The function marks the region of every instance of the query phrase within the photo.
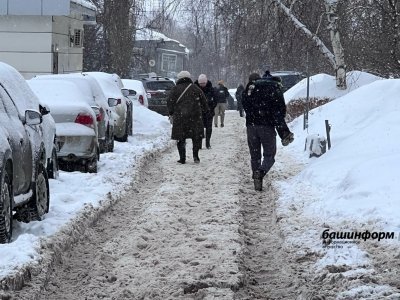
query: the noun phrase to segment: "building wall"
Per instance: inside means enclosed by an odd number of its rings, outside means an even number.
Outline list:
[[[51,71],[52,53],[51,54],[52,34],[52,21],[51,16],[0,16],[0,61],[10,64],[18,70],[25,77],[32,77],[32,74],[41,73],[47,73]]]
[[[146,41],[140,40],[142,41],[135,41],[135,49],[141,49],[141,56],[144,62],[145,62],[141,70],[138,70],[137,73],[145,73],[154,72],[160,76],[175,77],[177,73],[187,68],[188,60],[186,53],[184,51],[185,48],[178,43],[174,41],[160,41],[152,40]],[[163,54],[172,55],[176,57],[175,69],[167,71],[163,67]],[[155,60],[155,66],[151,67],[146,63],[150,60]]]
[[[69,38],[74,36],[74,30],[81,30],[83,41],[83,24],[81,21],[67,17],[59,16],[54,17],[52,39],[55,46],[57,50],[58,56],[58,73],[82,72],[83,52],[82,46],[75,47],[71,42]]]
[[[0,61],[13,65],[27,80],[38,74],[81,72],[83,63],[83,22],[94,24],[95,12],[88,7],[66,0],[0,0]],[[80,30],[82,42],[77,46],[71,42],[71,37],[74,37],[75,30]]]

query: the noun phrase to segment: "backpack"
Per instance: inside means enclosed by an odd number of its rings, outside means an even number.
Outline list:
[[[246,97],[247,97],[253,108],[253,112],[261,117],[274,117],[278,108],[278,104],[282,96],[282,93],[278,82],[267,78],[260,78],[255,81],[249,86]]]

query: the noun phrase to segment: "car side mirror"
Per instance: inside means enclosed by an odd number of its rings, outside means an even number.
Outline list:
[[[134,90],[130,89],[128,90],[129,92],[129,96],[133,96],[137,95],[137,92]]]
[[[122,93],[125,97],[129,96],[129,90],[127,89],[121,89]]]
[[[49,114],[50,113],[50,109],[45,105],[43,105],[39,104],[39,110],[42,116],[45,115]]]
[[[41,124],[43,119],[42,118],[42,114],[41,116],[40,112],[33,110],[26,110],[25,113],[25,123],[28,125],[37,125]]]
[[[118,99],[112,98],[108,98],[108,105],[111,107],[113,107],[117,105],[118,103]]]

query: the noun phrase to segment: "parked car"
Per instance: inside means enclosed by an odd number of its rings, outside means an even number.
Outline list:
[[[133,101],[137,101],[142,105],[146,107],[148,107],[148,97],[142,81],[138,80],[128,79],[121,79],[124,86],[124,87],[130,91],[130,93],[128,97],[129,98]],[[133,93],[131,92],[132,90],[136,92],[136,95],[132,95]]]
[[[73,73],[69,74],[45,75],[36,76],[33,80],[66,80],[72,82],[77,85],[85,97],[84,98],[87,103],[91,106],[96,116],[96,123],[97,121],[99,148],[100,153],[108,152],[112,152],[114,148],[114,128],[117,117],[118,117],[113,106],[110,106],[109,102],[100,85],[94,78],[80,73]],[[110,103],[115,103],[115,101],[110,101]]]
[[[49,107],[52,115],[56,123],[57,132],[58,154],[59,164],[61,169],[69,171],[74,171],[76,170],[93,173],[97,173],[97,163],[100,157],[98,139],[98,131],[95,113],[86,101],[85,96],[80,89],[78,85],[68,80],[42,80],[29,80],[28,82],[33,91],[37,94],[41,101]]]
[[[9,65],[0,62],[0,243],[8,243],[12,237],[12,221],[14,216],[19,221],[28,222],[41,219],[48,212],[50,197],[48,176],[46,170],[46,152],[42,124],[43,117],[39,111],[37,99],[19,72]]]
[[[124,95],[122,90],[124,87],[120,78],[117,74],[110,74],[102,72],[85,72],[84,74],[91,76],[96,79],[101,87],[108,98],[113,98],[118,99],[118,103],[116,107],[115,106],[115,111],[118,116],[115,127],[114,131],[114,135],[116,140],[122,142],[126,142],[128,138],[128,135],[132,135],[133,131],[132,127],[133,125],[133,108],[132,101],[126,97],[128,94]]]
[[[285,92],[306,77],[303,73],[295,71],[276,71],[271,73],[272,76],[277,76],[281,78],[283,87],[283,92]]]
[[[163,115],[168,115],[167,100],[170,92],[175,83],[167,78],[163,77],[151,77],[149,78],[142,78],[141,82],[142,81],[146,91],[148,98],[148,108],[154,111]]]

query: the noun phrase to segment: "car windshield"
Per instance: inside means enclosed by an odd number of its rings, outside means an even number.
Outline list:
[[[147,89],[150,90],[156,91],[157,90],[171,90],[174,85],[175,84],[171,81],[153,81],[149,82],[146,82]]]
[[[283,86],[288,87],[294,86],[299,80],[299,76],[295,75],[285,75],[283,76],[279,76],[281,77]]]

